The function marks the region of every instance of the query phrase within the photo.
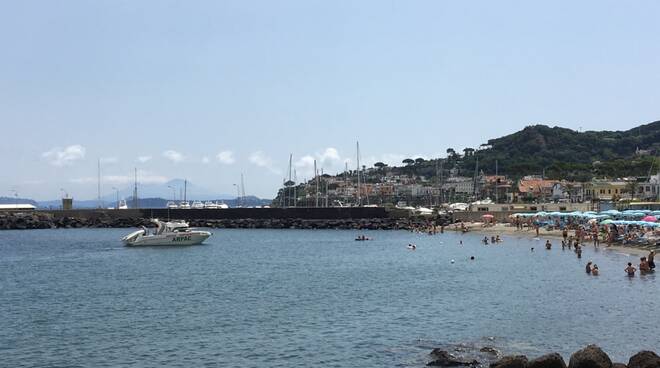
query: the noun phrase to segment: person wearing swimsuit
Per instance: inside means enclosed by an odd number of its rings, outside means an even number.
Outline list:
[[[629,262],[627,268],[626,266],[625,271],[629,277],[633,277],[635,276],[636,268],[631,265],[633,264]]]

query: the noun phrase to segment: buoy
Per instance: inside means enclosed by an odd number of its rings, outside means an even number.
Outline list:
[[[454,258],[453,260],[452,258],[451,263],[454,264],[455,262]]]

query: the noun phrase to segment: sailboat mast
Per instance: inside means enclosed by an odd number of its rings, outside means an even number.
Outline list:
[[[495,163],[495,203],[498,203],[498,186],[499,182],[498,173],[498,160],[496,160]]]
[[[98,160],[97,175],[98,175],[97,188],[97,199],[98,203],[97,204],[98,208],[101,208],[101,166],[100,157]]]
[[[134,168],[134,182],[133,201],[133,208],[137,209],[139,205],[138,198],[138,193],[137,174],[137,168]]]
[[[315,189],[316,187],[315,194],[315,207],[318,207],[319,205],[319,180],[318,176],[316,160],[314,160],[314,165],[315,185]]]
[[[360,159],[359,142],[357,142],[356,146],[356,150],[357,170],[357,205],[361,207],[361,192],[360,171]]]

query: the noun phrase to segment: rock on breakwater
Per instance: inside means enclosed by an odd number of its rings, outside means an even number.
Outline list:
[[[225,228],[257,228],[280,229],[339,229],[372,230],[400,230],[423,229],[435,225],[446,224],[450,219],[442,218],[435,220],[430,220],[422,218],[382,218],[360,219],[304,219],[300,218],[268,219],[256,219],[246,218],[244,219],[185,219],[194,227]],[[7,212],[0,214],[0,229],[44,229],[67,228],[127,228],[145,226],[153,226],[148,218],[134,217],[119,217],[102,214],[92,217],[57,217],[50,213],[34,212]]]

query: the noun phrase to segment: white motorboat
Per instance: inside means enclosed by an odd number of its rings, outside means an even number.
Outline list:
[[[196,209],[202,209],[204,208],[204,204],[200,201],[197,200],[192,202],[191,208]]]
[[[126,201],[123,199],[121,199],[118,203],[117,209],[128,209],[128,207]]]
[[[190,228],[188,223],[184,221],[173,221],[165,222],[154,219],[151,221],[156,224],[157,228],[151,234],[145,226],[141,229],[133,232],[122,238],[122,242],[127,246],[158,246],[195,245],[200,244],[213,234],[207,231],[197,230]]]
[[[215,203],[211,201],[208,201],[204,203],[203,208],[208,209],[218,209],[218,205]]]
[[[178,208],[183,209],[189,209],[191,208],[189,202],[185,201],[181,201],[179,204]]]
[[[172,201],[168,201],[166,207],[169,209],[177,209],[178,207],[176,203]]]

